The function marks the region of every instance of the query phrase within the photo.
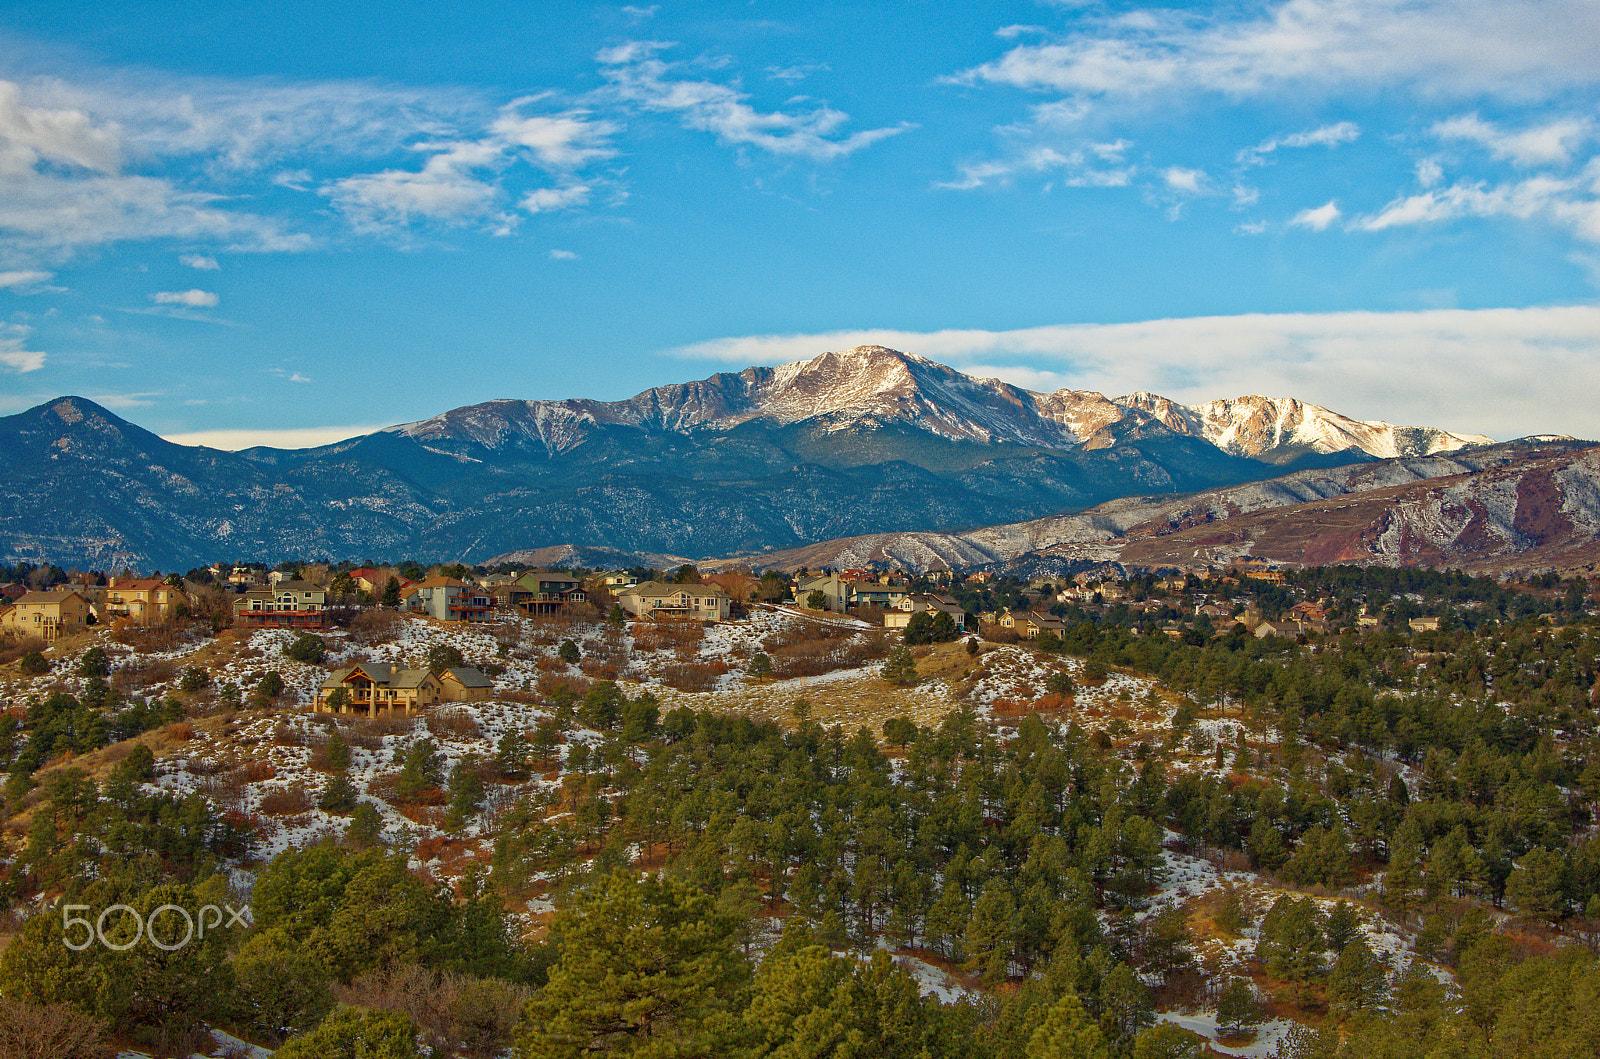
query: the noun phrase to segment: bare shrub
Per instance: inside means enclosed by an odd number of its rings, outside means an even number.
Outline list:
[[[165,621],[144,625],[125,620],[120,620],[112,624],[110,638],[114,641],[129,647],[140,653],[154,653],[170,651],[186,636],[188,623]]]
[[[481,731],[478,721],[472,713],[464,709],[442,709],[429,713],[426,718],[426,725],[430,733],[440,738],[453,738],[464,741],[474,740],[480,737]]]
[[[708,662],[676,662],[667,664],[658,670],[657,675],[661,682],[678,690],[695,692],[712,690],[715,686],[719,677],[729,671],[729,665],[720,659]]]
[[[582,677],[565,677],[552,674],[541,674],[536,683],[536,691],[545,700],[555,697],[559,689],[564,687],[576,698],[581,698],[591,686],[591,681]]]
[[[279,788],[266,792],[261,799],[260,813],[270,816],[293,816],[306,812],[311,808],[313,801],[308,791],[298,785],[284,788]]]
[[[268,762],[256,761],[235,768],[222,771],[206,779],[202,786],[204,793],[223,810],[236,809],[241,806],[246,788],[250,783],[268,780],[275,777],[276,771]]]
[[[555,644],[566,637],[565,623],[559,622],[549,616],[540,616],[531,620],[526,635],[527,642],[534,646],[543,646]]]
[[[435,1054],[462,1055],[470,1059],[490,1059],[508,1047],[523,1006],[532,992],[525,987],[496,979],[482,979],[426,969],[413,964],[402,964],[385,971],[371,972],[354,980],[349,986],[335,986],[335,994],[341,1002],[355,1006],[391,1010],[407,1015],[418,1027]]]
[[[351,620],[350,625],[351,634],[356,643],[365,646],[393,643],[397,640],[404,626],[405,619],[397,612],[379,608],[369,608],[362,611]]]
[[[14,662],[33,651],[42,651],[47,645],[42,638],[30,636],[24,636],[10,641],[10,645],[0,651],[0,666]]]
[[[177,678],[179,671],[177,663],[169,659],[154,659],[150,660],[136,660],[126,665],[119,665],[113,672],[111,683],[114,688],[125,693],[129,691],[171,682]]]
[[[0,999],[0,1055],[16,1059],[103,1059],[113,1054],[107,1038],[107,1025],[100,1020],[89,1017],[66,1005],[55,1004],[35,1005],[12,999]]]
[[[613,681],[617,679],[621,668],[616,662],[586,658],[580,662],[579,668],[584,675],[594,680]]]

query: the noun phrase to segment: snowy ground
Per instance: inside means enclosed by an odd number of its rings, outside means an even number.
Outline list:
[[[1200,1035],[1206,1039],[1210,1048],[1223,1055],[1261,1059],[1274,1055],[1285,1036],[1295,1024],[1288,1020],[1275,1020],[1255,1027],[1256,1037],[1250,1044],[1238,1047],[1222,1045],[1218,1040],[1220,1035],[1215,1016],[1209,1013],[1189,1014],[1173,1012],[1163,1012],[1156,1015],[1159,1021],[1168,1022]]]

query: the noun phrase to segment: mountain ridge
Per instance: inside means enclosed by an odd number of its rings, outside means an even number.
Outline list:
[[[1350,419],[1302,402],[1234,399],[1238,414],[1207,413],[1150,395],[1130,395],[1125,405],[1086,390],[1037,394],[995,379],[976,379],[925,358],[880,347],[859,347],[802,361],[652,388],[621,402],[494,400],[314,448],[225,451],[168,442],[81,397],[59,398],[0,421],[0,553],[9,561],[174,568],[225,558],[360,558],[393,556],[465,562],[563,544],[651,555],[734,555],[868,533],[951,532],[1088,509],[1130,494],[1183,494],[1271,478],[1291,470],[1370,462],[1384,449],[1465,451],[1484,438],[1374,423],[1363,436]],[[1231,429],[1232,452],[1212,441]]]

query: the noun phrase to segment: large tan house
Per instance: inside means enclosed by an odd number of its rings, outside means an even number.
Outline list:
[[[442,673],[429,669],[409,669],[386,663],[364,662],[332,671],[318,691],[315,706],[317,712],[370,715],[399,710],[408,715],[415,710],[451,701],[479,701],[490,698],[492,683],[480,670],[468,668],[445,669]],[[348,700],[340,707],[331,706],[328,701],[333,692],[342,688]]]
[[[884,628],[906,629],[913,614],[927,611],[940,611],[950,615],[958,632],[965,632],[966,613],[952,598],[935,594],[917,594],[905,596],[894,604],[884,615]]]
[[[679,616],[710,620],[727,620],[731,612],[731,598],[719,587],[709,584],[663,584],[651,581],[628,588],[618,594],[618,604],[633,617],[641,619],[663,616]]]
[[[100,593],[99,618],[104,621],[116,618],[127,618],[142,624],[152,624],[171,619],[174,615],[176,606],[186,598],[181,590],[159,579],[128,579],[112,577]]]
[[[82,632],[87,628],[90,606],[88,599],[76,590],[68,589],[28,592],[18,597],[12,605],[0,613],[0,628],[19,635],[39,638],[52,643],[60,637]]]

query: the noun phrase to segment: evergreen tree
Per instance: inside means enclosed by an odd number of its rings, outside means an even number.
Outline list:
[[[1357,936],[1346,946],[1335,963],[1327,981],[1327,993],[1330,1004],[1336,1014],[1347,1015],[1357,1012],[1376,1009],[1387,995],[1387,966],[1371,951],[1363,937]]]
[[[892,650],[882,666],[883,678],[894,684],[907,686],[915,683],[918,678],[914,660],[909,649],[902,644]]]
[[[275,1059],[422,1059],[416,1044],[418,1029],[410,1019],[398,1012],[377,1010],[362,1011],[342,1006],[328,1016],[316,1029],[288,1041],[274,1053]]]
[[[576,903],[560,911],[552,928],[562,953],[543,990],[528,1002],[518,1041],[524,1059],[571,1059],[596,1054],[707,1057],[727,1055],[739,983],[747,977],[744,962],[735,949],[732,925],[717,915],[714,898],[665,876],[632,877],[619,874],[601,878]]]
[[[1254,990],[1247,978],[1229,977],[1218,992],[1216,1000],[1216,1019],[1219,1027],[1224,1033],[1233,1034],[1260,1021],[1261,1017]]]
[[[317,803],[319,809],[337,815],[344,815],[355,809],[358,803],[357,793],[347,774],[339,771],[331,777]]]
[[[1026,1059],[1110,1059],[1110,1052],[1100,1031],[1087,1015],[1076,993],[1069,989],[1046,1010],[1042,1023],[1029,1039],[1025,1052]]]

